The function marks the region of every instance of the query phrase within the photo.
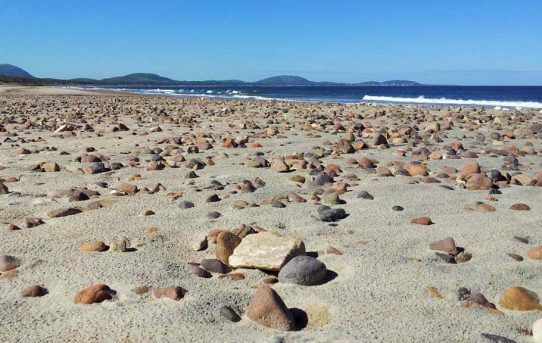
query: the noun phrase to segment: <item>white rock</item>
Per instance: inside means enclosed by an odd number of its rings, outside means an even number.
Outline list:
[[[305,248],[304,243],[300,240],[292,237],[282,236],[272,232],[265,231],[255,234],[251,234],[245,237],[235,249],[233,254],[229,258],[229,265],[235,268],[254,268],[264,270],[277,271],[292,258],[296,256],[305,254]]]
[[[533,335],[533,342],[538,343],[542,343],[542,318],[540,319],[538,319],[533,325],[532,331]]]

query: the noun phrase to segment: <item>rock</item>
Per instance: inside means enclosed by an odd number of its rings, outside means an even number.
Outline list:
[[[231,270],[230,268],[221,261],[217,259],[205,259],[201,260],[200,265],[202,267],[206,270],[215,273],[225,274],[230,272]]]
[[[155,214],[155,212],[151,210],[147,209],[142,210],[139,214],[141,216],[151,216]]]
[[[147,286],[137,286],[131,290],[133,291],[133,292],[139,295],[145,294],[149,291],[149,287]]]
[[[229,258],[229,265],[235,268],[253,268],[274,271],[278,271],[291,259],[296,256],[305,254],[305,248],[304,244],[301,240],[291,237],[285,236],[281,236],[275,233],[268,231],[257,233],[246,236],[236,248],[233,253]]]
[[[529,211],[530,209],[531,208],[527,205],[522,203],[517,203],[510,206],[509,209],[513,210],[522,211]]]
[[[376,168],[376,173],[378,176],[385,177],[389,177],[393,176],[393,174],[388,168],[383,166],[380,166]]]
[[[471,210],[478,212],[482,212],[484,213],[491,212],[495,212],[496,210],[496,208],[488,204],[486,204],[482,202],[473,202],[475,203],[468,204],[466,207]]]
[[[324,195],[323,199],[325,203],[333,205],[339,204],[340,203],[340,199],[338,194],[334,192]]]
[[[245,275],[242,273],[230,273],[228,274],[223,274],[218,276],[218,277],[220,280],[225,279],[229,279],[235,281],[245,280]]]
[[[315,258],[308,256],[296,256],[282,267],[278,275],[279,281],[285,283],[292,283],[309,286],[310,285],[316,285],[322,282],[326,276],[327,270],[325,264]]]
[[[523,257],[517,254],[512,253],[508,253],[506,254],[515,260],[519,262],[523,261]]]
[[[160,288],[155,289],[153,293],[156,298],[159,298],[166,297],[177,301],[183,298],[187,292],[186,290],[178,286],[172,286],[168,287]]]
[[[466,300],[468,304],[472,305],[476,305],[492,309],[496,309],[496,307],[493,303],[489,302],[485,296],[481,293],[477,292],[477,293],[470,294]]]
[[[24,288],[21,292],[21,296],[24,297],[39,297],[43,296],[47,294],[47,290],[44,288],[38,285],[34,285]]]
[[[284,158],[279,158],[272,162],[270,169],[279,172],[286,172],[290,171],[290,170],[289,166],[285,163]]]
[[[182,209],[186,209],[193,208],[195,206],[192,202],[184,200],[185,201],[181,201],[178,203],[178,207]]]
[[[373,200],[374,198],[371,194],[366,191],[360,191],[357,195],[357,196],[355,197],[360,198],[367,200]]]
[[[228,265],[229,258],[233,253],[235,248],[241,243],[242,239],[232,233],[228,231],[224,231],[219,234],[217,238],[216,249],[216,257],[227,265]]]
[[[455,258],[456,262],[459,263],[464,263],[470,261],[472,258],[472,254],[467,252],[460,252]]]
[[[58,209],[52,210],[47,213],[48,217],[53,218],[63,217],[77,214],[82,213],[82,210],[81,210],[77,208],[68,208],[64,209]]]
[[[100,241],[90,241],[84,243],[80,245],[80,250],[84,252],[102,252],[107,250],[107,246],[104,242]]]
[[[530,259],[541,260],[542,260],[542,245],[540,246],[534,247],[528,250],[527,255]]]
[[[230,321],[234,322],[238,322],[242,319],[241,318],[231,307],[227,306],[222,306],[219,311],[220,315]]]
[[[538,319],[533,325],[532,330],[533,338],[533,342],[538,343],[542,343],[542,319]]]
[[[56,163],[51,162],[49,163],[43,163],[41,166],[41,170],[44,172],[56,172],[60,171],[60,166]]]
[[[404,169],[408,171],[408,173],[412,176],[427,176],[429,172],[428,168],[424,165],[418,162],[409,162],[405,164]]]
[[[403,207],[396,205],[391,208],[393,211],[403,211],[404,209]]]
[[[321,221],[326,222],[333,222],[346,218],[347,215],[345,210],[341,208],[334,208],[336,209],[329,208],[319,212],[319,217]]]
[[[493,181],[484,174],[474,174],[467,180],[466,184],[466,188],[469,190],[489,190],[493,185]]]
[[[326,249],[326,254],[332,254],[339,255],[343,255],[343,252],[342,252],[334,247],[330,246],[329,245]]]
[[[208,240],[207,236],[204,237],[195,239],[194,244],[193,242],[192,249],[195,251],[202,251],[207,249],[208,247]]]
[[[445,238],[445,239],[431,243],[430,242],[429,249],[436,251],[442,251],[452,255],[457,255],[458,251],[454,241],[451,237],[449,237]]]
[[[117,190],[123,193],[128,195],[132,195],[136,194],[139,190],[137,186],[132,184],[127,183],[123,183],[117,186]]]
[[[8,193],[10,193],[8,188],[1,180],[0,183],[0,195],[10,194]]]
[[[124,252],[128,251],[128,246],[129,248],[130,242],[126,239],[120,239],[112,242],[111,243],[109,249],[109,251],[116,252]]]
[[[460,287],[457,292],[457,297],[459,301],[464,301],[468,299],[468,298],[471,294],[470,290],[464,287]]]
[[[190,265],[190,272],[195,275],[202,278],[210,278],[213,276],[208,271],[198,266],[194,265]]]
[[[107,285],[103,284],[97,284],[86,288],[77,293],[73,301],[77,304],[87,304],[100,303],[106,300],[112,299],[112,295],[113,291]]]
[[[262,284],[257,290],[252,301],[249,306],[247,313],[248,318],[261,325],[266,327],[284,331],[290,331],[294,330],[295,326],[294,318],[280,297],[271,287]]]
[[[502,336],[491,334],[485,333],[481,333],[481,336],[495,343],[517,343],[517,342]]]
[[[19,259],[13,256],[7,255],[3,255],[1,256],[0,257],[0,272],[5,272],[18,268],[21,264]]]
[[[420,217],[412,219],[410,223],[412,224],[425,225],[429,225],[433,224],[433,223],[429,217]]]
[[[537,294],[525,288],[521,287],[510,287],[505,290],[501,296],[499,303],[500,306],[506,309],[519,311],[523,311],[540,310],[541,308]]]
[[[476,162],[472,162],[463,166],[460,170],[457,179],[463,181],[467,181],[470,176],[474,174],[478,174],[481,173],[480,167],[478,163]]]
[[[221,215],[222,214],[216,211],[212,211],[208,213],[207,214],[207,218],[212,219],[218,219]]]

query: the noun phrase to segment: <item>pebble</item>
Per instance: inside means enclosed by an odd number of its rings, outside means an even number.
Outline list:
[[[527,205],[522,203],[517,203],[510,206],[509,209],[519,211],[529,211],[530,209],[531,208]]]
[[[534,322],[533,327],[532,325],[533,342],[538,343],[542,343],[542,318]]]
[[[167,287],[154,289],[153,295],[157,298],[159,298],[166,297],[177,301],[183,298],[187,292],[186,290],[178,286],[171,286]]]
[[[189,201],[183,200],[178,203],[178,207],[182,209],[186,209],[193,208],[195,206],[194,203],[193,203]]]
[[[102,252],[107,250],[108,248],[106,244],[104,242],[100,241],[91,241],[83,243],[80,247],[80,250],[84,252]]]
[[[405,209],[401,206],[396,205],[392,207],[392,210],[395,211],[402,211]]]
[[[73,301],[77,304],[87,304],[100,303],[106,300],[111,300],[113,291],[107,285],[103,284],[97,284],[86,288],[78,292],[75,297]]]
[[[342,219],[346,218],[347,215],[345,210],[341,208],[329,208],[319,212],[319,217],[321,221],[326,222],[335,222]]]
[[[24,288],[21,292],[21,296],[24,297],[39,297],[43,296],[47,294],[47,290],[44,288],[38,285],[34,285]]]
[[[202,278],[211,278],[212,276],[212,274],[206,270],[198,266],[194,265],[190,265],[190,272],[195,275]]]
[[[228,231],[225,231],[220,233],[217,237],[216,250],[216,258],[220,260],[227,265],[229,264],[229,258],[233,253],[235,248],[241,243],[242,239],[236,235]]]
[[[510,287],[505,290],[501,296],[499,301],[499,305],[504,308],[509,310],[522,311],[541,310],[537,294],[525,288],[521,287]]]
[[[457,246],[456,248],[455,241],[450,237],[445,238],[445,239],[431,243],[429,245],[429,249],[436,251],[440,251],[445,252],[452,255],[457,255],[458,253]]]
[[[412,219],[410,223],[412,224],[425,225],[432,225],[433,223],[429,217],[420,217]]]
[[[109,248],[109,251],[116,252],[124,252],[128,251],[128,246],[129,248],[130,242],[126,239],[120,239],[118,240],[112,241]]]
[[[219,311],[220,315],[230,321],[234,322],[238,322],[242,319],[241,318],[231,307],[227,306],[222,306]]]
[[[282,267],[278,275],[279,281],[283,283],[292,283],[309,286],[310,285],[316,285],[322,282],[326,276],[327,270],[325,264],[315,258],[308,256],[296,256]]]
[[[200,265],[202,267],[206,270],[213,273],[217,273],[224,274],[228,273],[232,270],[231,269],[221,261],[217,259],[205,259],[201,260]]]
[[[279,295],[270,287],[265,285],[258,286],[258,288],[250,304],[246,314],[249,319],[265,327],[271,328],[284,331],[292,331],[295,327],[294,319],[291,313]]]
[[[530,259],[538,260],[542,260],[542,245],[540,246],[534,247],[528,250],[527,255]]]
[[[15,269],[19,267],[21,263],[19,259],[13,256],[7,255],[4,255],[0,256],[0,272],[6,272]]]
[[[361,198],[367,200],[373,200],[374,198],[371,194],[366,191],[361,191],[357,194],[357,198]]]

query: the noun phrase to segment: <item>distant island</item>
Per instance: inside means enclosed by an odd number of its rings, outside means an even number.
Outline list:
[[[0,64],[0,83],[15,83],[29,85],[68,85],[99,86],[172,86],[193,85],[226,86],[244,85],[265,86],[376,86],[421,86],[422,84],[413,81],[403,80],[393,80],[381,82],[375,81],[370,81],[355,83],[344,83],[321,81],[312,81],[298,76],[286,75],[275,76],[253,82],[248,82],[240,80],[216,80],[194,81],[180,81],[150,73],[134,73],[123,76],[100,79],[82,78],[69,79],[39,78],[32,75],[23,69],[10,64]]]

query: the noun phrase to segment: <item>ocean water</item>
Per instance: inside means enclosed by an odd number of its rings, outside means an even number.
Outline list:
[[[371,103],[441,105],[464,106],[479,106],[503,108],[531,108],[542,109],[542,86],[424,86],[402,87],[372,87],[350,86],[265,86],[244,85],[240,86],[192,86],[155,88],[157,87],[107,87],[112,89],[144,94],[158,94],[171,96],[192,97],[208,97],[242,99],[254,99],[271,100],[275,99],[314,102],[329,102],[352,103],[366,102]]]

